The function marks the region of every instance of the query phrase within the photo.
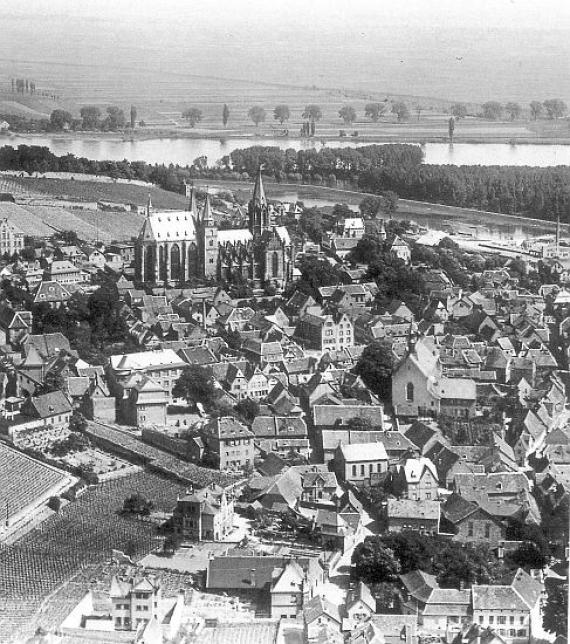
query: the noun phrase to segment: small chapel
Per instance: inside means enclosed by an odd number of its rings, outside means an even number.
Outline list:
[[[184,211],[155,211],[149,201],[144,222],[135,245],[135,279],[140,283],[150,286],[181,286],[193,278],[229,282],[248,282],[255,288],[272,286],[281,291],[291,278],[293,267],[293,249],[287,227],[273,225],[273,209],[267,202],[260,169],[255,180],[252,198],[248,205],[248,228],[219,230],[215,222],[213,209],[208,194],[201,211],[198,206],[194,187],[190,192],[188,209]]]

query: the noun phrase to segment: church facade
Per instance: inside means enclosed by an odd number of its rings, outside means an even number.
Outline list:
[[[191,279],[198,278],[230,282],[248,282],[257,287],[270,285],[282,290],[291,277],[293,266],[293,248],[287,229],[283,226],[272,226],[271,221],[271,209],[266,198],[260,170],[255,182],[252,198],[248,206],[249,228],[239,229],[219,230],[215,223],[208,195],[200,213],[193,189],[190,198],[189,210],[155,212],[149,204],[145,220],[135,245],[135,280],[146,285],[161,285],[180,286]]]

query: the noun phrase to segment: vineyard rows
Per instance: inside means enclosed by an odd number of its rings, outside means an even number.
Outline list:
[[[160,511],[170,511],[175,506],[177,494],[183,491],[183,487],[152,473],[140,472],[127,477],[110,481],[88,491],[75,502],[62,509],[61,513],[50,518],[39,528],[35,529],[13,545],[0,547],[0,642],[9,642],[17,630],[30,625],[29,617],[19,621],[16,611],[17,606],[29,607],[33,614],[47,596],[79,572],[110,560],[112,549],[130,548],[137,558],[148,553],[156,546],[156,526],[151,521],[134,519],[119,514],[125,498],[133,493],[139,493],[152,500],[155,508]]]

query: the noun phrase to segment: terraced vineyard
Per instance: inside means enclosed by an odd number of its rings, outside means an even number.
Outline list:
[[[141,472],[128,477],[108,482],[88,491],[75,502],[71,504],[12,546],[0,547],[0,642],[10,642],[18,633],[29,634],[30,618],[40,607],[43,600],[65,582],[81,571],[109,560],[113,549],[130,549],[139,557],[151,551],[156,544],[156,526],[152,522],[118,515],[126,496],[137,492],[152,500],[157,511],[170,511],[175,504],[177,495],[183,487],[151,473]]]

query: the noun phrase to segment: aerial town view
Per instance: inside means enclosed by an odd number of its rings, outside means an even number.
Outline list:
[[[284,5],[258,0],[27,0],[3,0],[0,47],[0,644],[568,644],[570,515],[570,5],[564,0],[374,0],[292,0]]]

